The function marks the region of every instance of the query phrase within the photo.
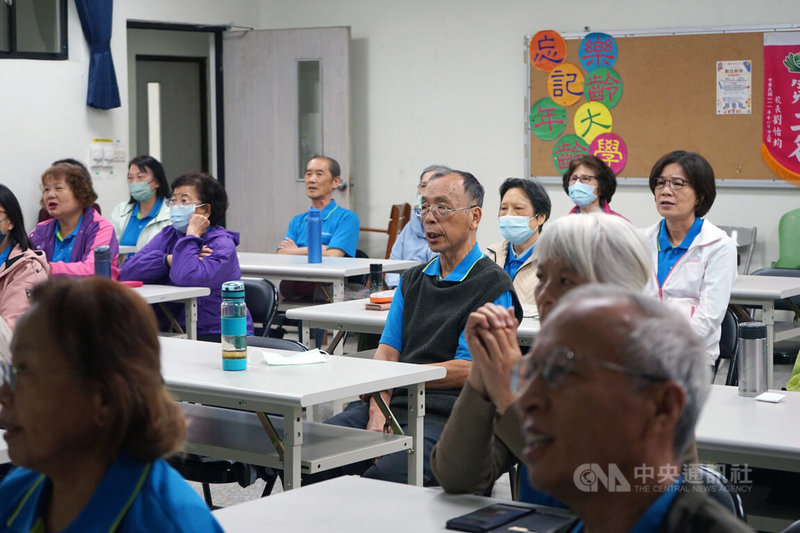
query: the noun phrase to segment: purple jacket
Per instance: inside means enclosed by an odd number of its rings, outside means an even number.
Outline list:
[[[198,314],[197,327],[198,335],[220,334],[220,325],[221,287],[224,282],[242,279],[236,249],[239,242],[239,233],[226,230],[220,226],[211,226],[201,238],[181,233],[171,226],[167,226],[139,251],[124,261],[120,274],[120,279],[141,281],[147,284],[208,287],[211,291],[210,296],[198,298]],[[199,254],[204,245],[214,250],[210,256],[199,259]],[[252,319],[248,310],[247,319],[247,330],[250,335],[253,331]],[[183,313],[179,313],[175,315],[181,326],[185,326]],[[169,253],[173,255],[171,268],[166,265],[166,257]]]
[[[94,255],[93,251],[97,246],[109,245],[111,254],[111,278],[115,280],[119,277],[118,258],[119,247],[112,223],[100,215],[91,205],[83,213],[83,217],[74,241],[69,263],[61,261],[51,263],[51,275],[74,275],[81,276],[94,275]],[[29,236],[35,248],[44,251],[49,261],[53,255],[56,229],[56,219],[50,219],[37,225]]]

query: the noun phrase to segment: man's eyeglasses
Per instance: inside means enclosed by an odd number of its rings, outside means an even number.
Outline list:
[[[527,357],[520,377],[526,380],[533,380],[539,373],[551,389],[557,388],[573,370],[576,360],[588,360],[605,369],[623,373],[633,377],[659,382],[667,381],[668,378],[640,371],[615,363],[586,355],[578,356],[568,348],[561,346],[555,346],[542,358]]]
[[[678,191],[682,189],[685,185],[690,185],[689,181],[681,178],[673,178],[671,179],[663,177],[658,177],[655,182],[655,189],[663,189],[668,183],[670,188],[674,191]]]
[[[478,206],[475,204],[467,207],[454,209],[443,205],[429,206],[414,206],[414,213],[421,218],[425,218],[430,213],[432,213],[436,219],[442,219],[457,211],[462,211],[471,209]]]
[[[597,179],[596,176],[588,175],[580,175],[574,174],[570,177],[569,182],[571,185],[579,181],[584,184],[590,184],[592,181]]]

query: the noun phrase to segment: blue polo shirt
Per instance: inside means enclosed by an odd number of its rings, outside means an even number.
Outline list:
[[[137,201],[121,237],[119,244],[126,246],[136,246],[140,233],[144,228],[161,210],[163,198],[158,197],[153,207],[147,216],[141,218],[140,209],[140,202]]]
[[[670,241],[666,227],[666,220],[662,219],[657,240],[658,248],[657,278],[659,286],[662,286],[666,278],[671,270],[677,262],[688,250],[690,246],[702,229],[703,219],[696,217],[689,231],[681,243],[677,246],[673,247]]]
[[[87,504],[71,524],[63,531],[67,533],[116,531],[120,533],[149,531],[170,532],[219,532],[223,531],[199,496],[165,460],[160,459],[152,463],[143,463],[130,454],[122,452],[111,466]],[[43,517],[52,489],[50,481],[43,475],[18,466],[0,484],[0,530],[15,532],[35,532],[44,531]]]
[[[341,250],[349,257],[355,257],[359,235],[360,225],[357,213],[337,205],[334,199],[321,211],[322,227],[322,244],[328,247]],[[286,236],[296,243],[298,247],[308,247],[307,226],[308,211],[294,216],[289,225]]]
[[[82,214],[74,230],[68,236],[63,237],[60,232],[60,223],[56,221],[56,228],[53,255],[49,260],[51,262],[71,262],[71,254],[75,239],[75,238],[82,223],[83,216]]]
[[[380,343],[389,345],[402,353],[403,345],[402,333],[403,329],[403,313],[404,299],[402,293],[402,279],[401,277],[394,295],[381,338]],[[449,275],[443,278],[440,277],[441,272],[440,257],[436,256],[423,269],[424,274],[436,277],[441,280],[453,282],[461,282],[466,278],[476,262],[485,256],[476,242],[474,247]],[[459,335],[458,347],[453,359],[463,359],[471,361],[471,356],[465,338],[464,330]],[[511,292],[507,291],[497,298],[494,303],[507,308],[514,306]]]
[[[521,267],[528,259],[532,255],[535,245],[535,243],[530,247],[517,256],[511,243],[508,243],[508,251],[505,262],[504,269],[509,275],[512,280],[513,280],[516,274]]]
[[[659,531],[675,498],[680,490],[683,482],[683,475],[674,484],[665,490],[647,510],[628,533],[650,533]],[[584,525],[582,521],[576,524],[571,531],[571,533],[584,533]]]

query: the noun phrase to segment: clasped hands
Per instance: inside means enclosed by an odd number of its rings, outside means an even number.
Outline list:
[[[469,315],[465,329],[465,336],[472,358],[472,365],[467,380],[471,387],[484,399],[493,403],[497,411],[502,414],[516,398],[511,388],[511,373],[522,357],[518,342],[517,333],[518,322],[514,314],[513,308],[507,308],[491,303],[487,303]]]

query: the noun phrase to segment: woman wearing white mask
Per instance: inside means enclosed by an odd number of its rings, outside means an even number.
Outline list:
[[[534,179],[507,178],[500,187],[501,203],[499,213],[499,227],[504,240],[487,248],[487,255],[506,271],[512,279],[514,287],[520,301],[524,305],[535,304],[534,289],[537,283],[536,270],[536,259],[533,253],[535,245],[544,224],[550,215],[551,203],[549,196],[539,181]]]
[[[167,201],[170,191],[163,167],[159,161],[149,155],[140,155],[129,162],[128,183],[130,197],[129,201],[118,204],[110,215],[120,246],[135,246],[137,251],[145,245],[166,226],[170,224],[170,213]]]
[[[199,298],[197,304],[197,325],[198,339],[216,342],[220,342],[220,324],[221,286],[225,281],[242,279],[236,250],[239,240],[239,234],[225,229],[222,225],[228,205],[227,193],[214,177],[204,173],[182,175],[172,182],[173,196],[169,199],[171,226],[166,227],[138,252],[123,263],[120,275],[121,280],[141,281],[150,284],[209,287],[210,296]],[[251,316],[247,311],[247,332],[252,335],[253,328]],[[175,309],[173,313],[182,327],[183,313]],[[162,315],[158,312],[162,331],[167,325]]]
[[[571,161],[569,167],[562,180],[563,188],[575,205],[569,214],[582,213],[601,212],[626,218],[609,208],[609,204],[615,192],[617,184],[615,174],[604,161],[594,155],[584,155],[575,158]]]

